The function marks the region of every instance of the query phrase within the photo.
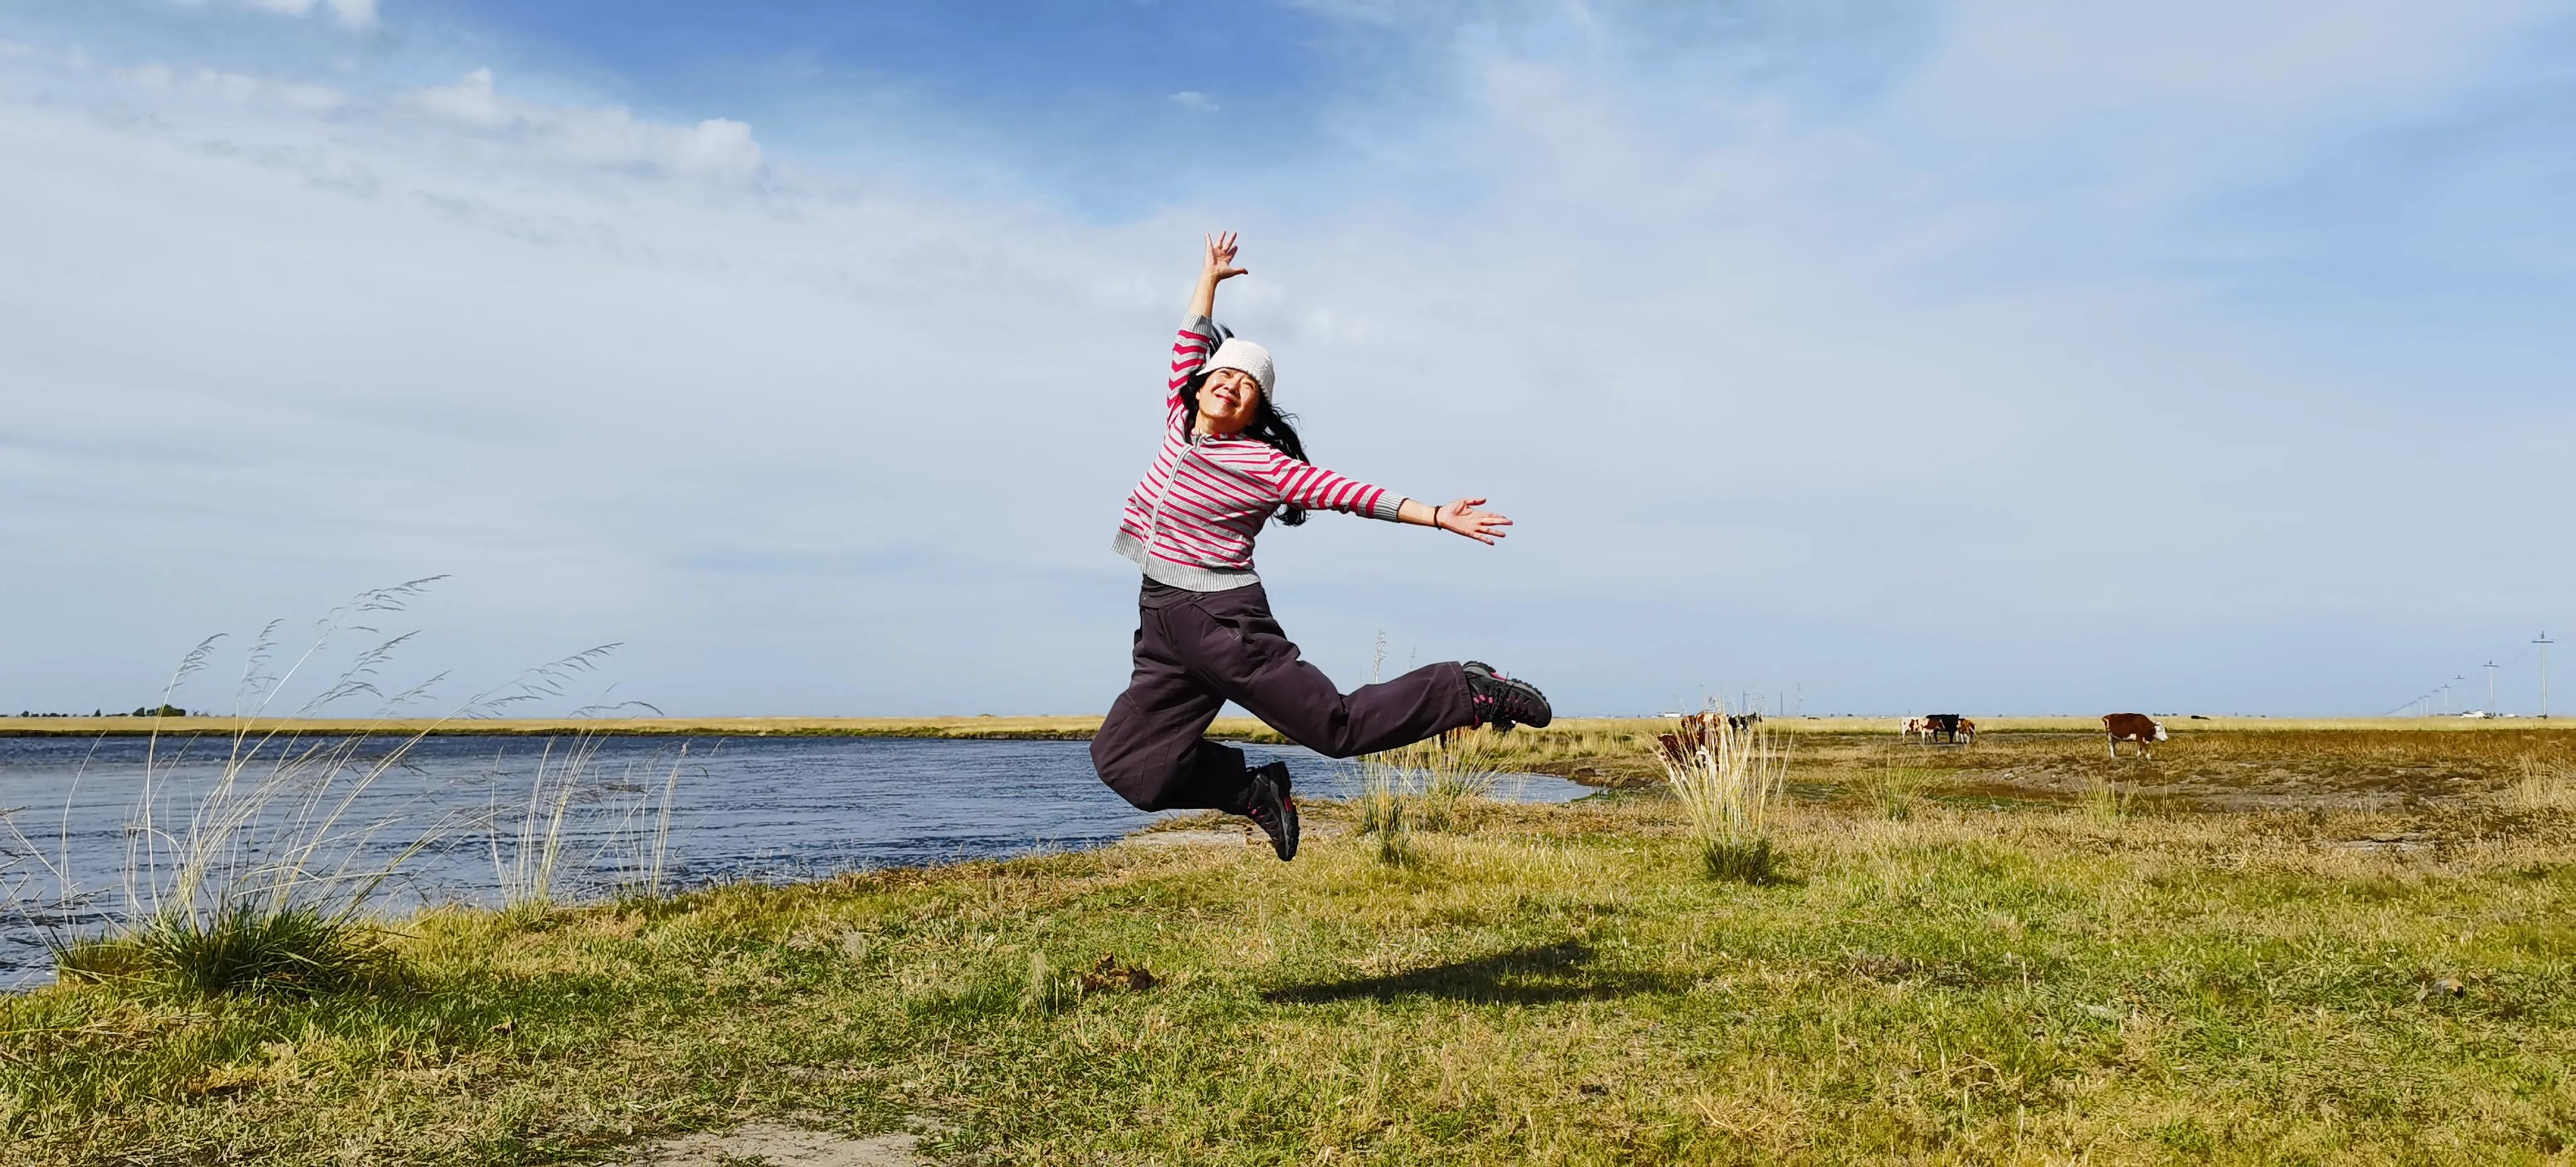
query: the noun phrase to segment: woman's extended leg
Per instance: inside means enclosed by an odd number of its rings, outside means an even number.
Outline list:
[[[1322,671],[1307,663],[1270,614],[1264,590],[1256,586],[1201,594],[1164,610],[1174,656],[1184,660],[1204,687],[1241,705],[1297,743],[1331,757],[1348,757],[1392,748],[1477,723],[1465,672],[1457,662],[1435,664],[1344,695]]]
[[[1143,611],[1130,686],[1115,701],[1089,750],[1102,780],[1139,810],[1214,809],[1243,814],[1246,773],[1242,751],[1203,738],[1226,698],[1194,681],[1187,667],[1163,650],[1156,630],[1157,611]]]
[[[1239,749],[1204,739],[1204,733],[1226,699],[1207,684],[1184,652],[1174,650],[1173,626],[1195,626],[1194,620],[1173,621],[1171,609],[1189,608],[1182,590],[1148,583],[1141,598],[1131,684],[1116,702],[1090,747],[1096,770],[1107,784],[1142,810],[1213,809],[1248,816],[1264,831],[1281,861],[1294,858],[1301,833],[1286,765],[1277,761],[1251,771]]]

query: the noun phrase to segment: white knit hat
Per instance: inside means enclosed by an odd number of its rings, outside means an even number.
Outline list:
[[[1201,369],[1204,374],[1221,369],[1236,369],[1249,374],[1258,384],[1264,396],[1275,402],[1275,374],[1272,359],[1267,349],[1253,342],[1229,336],[1221,342]]]

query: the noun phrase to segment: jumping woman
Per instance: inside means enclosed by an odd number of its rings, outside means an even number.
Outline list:
[[[1102,780],[1140,810],[1214,809],[1247,816],[1263,829],[1283,862],[1298,850],[1299,826],[1285,762],[1249,768],[1242,751],[1203,736],[1228,699],[1302,746],[1336,759],[1385,750],[1460,728],[1549,724],[1552,710],[1539,690],[1474,661],[1437,663],[1345,695],[1284,636],[1252,565],[1253,541],[1266,520],[1299,526],[1315,507],[1439,529],[1492,545],[1511,522],[1472,497],[1432,506],[1310,465],[1290,416],[1276,409],[1277,379],[1270,353],[1211,320],[1217,286],[1247,270],[1236,266],[1237,239],[1230,233],[1207,240],[1205,263],[1173,351],[1160,455],[1126,502],[1114,547],[1144,571],[1132,677],[1092,743],[1091,756]]]

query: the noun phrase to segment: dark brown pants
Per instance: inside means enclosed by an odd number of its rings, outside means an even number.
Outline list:
[[[1400,746],[1471,724],[1470,700],[1462,668],[1454,662],[1431,665],[1345,695],[1317,668],[1305,662],[1272,616],[1260,585],[1215,592],[1191,592],[1149,583],[1141,600],[1131,684],[1113,705],[1090,750],[1103,781],[1140,810],[1215,809],[1241,814],[1248,780],[1243,752],[1202,737],[1226,701],[1232,700],[1296,743],[1330,757],[1349,757]]]

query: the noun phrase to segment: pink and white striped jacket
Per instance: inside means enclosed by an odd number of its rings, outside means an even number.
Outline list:
[[[1191,317],[1178,332],[1166,388],[1164,439],[1156,462],[1126,501],[1113,548],[1140,565],[1146,576],[1161,583],[1196,591],[1219,591],[1260,582],[1252,569],[1252,544],[1262,524],[1283,504],[1342,511],[1394,522],[1402,499],[1382,489],[1317,468],[1250,438],[1198,435],[1190,432],[1181,392],[1214,347],[1215,326],[1205,317]]]

